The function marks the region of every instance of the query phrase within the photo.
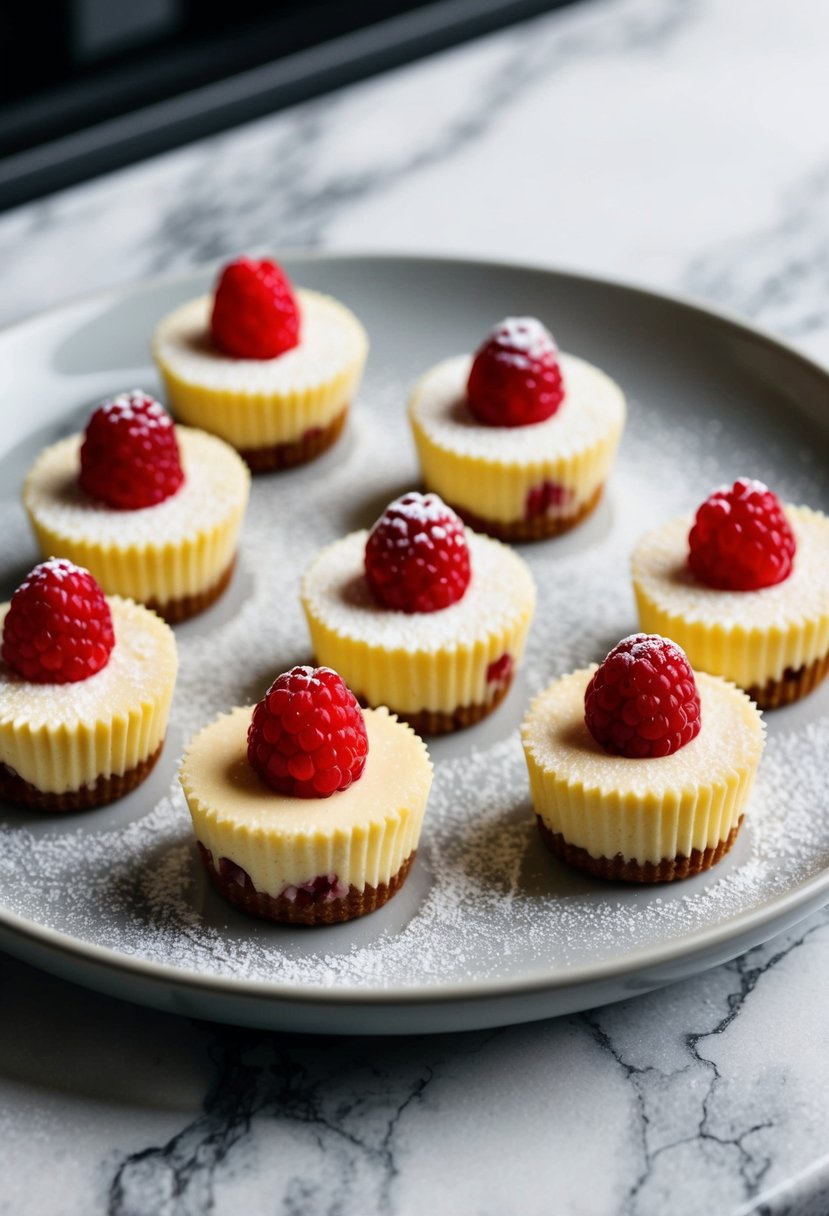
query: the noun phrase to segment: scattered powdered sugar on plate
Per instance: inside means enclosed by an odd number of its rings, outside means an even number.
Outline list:
[[[305,931],[260,924],[230,910],[206,884],[192,842],[187,813],[180,793],[162,798],[152,810],[114,830],[95,830],[90,823],[58,834],[40,834],[25,826],[3,828],[0,867],[5,907],[21,916],[130,957],[205,975],[293,985],[376,989],[542,977],[563,968],[615,959],[626,953],[685,938],[762,905],[829,865],[829,833],[816,812],[824,793],[819,767],[804,762],[829,747],[829,722],[822,720],[795,734],[779,734],[770,740],[748,825],[733,855],[708,874],[676,886],[637,890],[593,883],[552,860],[538,839],[525,790],[524,760],[517,739],[511,738],[474,757],[476,783],[469,780],[470,757],[446,760],[438,766],[424,856],[409,881],[423,901],[407,900],[408,885],[380,914],[336,929]],[[792,772],[803,772],[793,792]]]
[[[713,870],[684,883],[649,889],[602,884],[568,870],[545,851],[536,831],[517,727],[529,698],[560,673],[595,662],[637,625],[628,567],[632,545],[656,522],[693,509],[715,484],[777,466],[782,497],[823,508],[829,501],[829,481],[818,467],[805,464],[794,440],[716,418],[716,403],[692,424],[642,400],[632,400],[618,464],[606,496],[593,516],[565,537],[520,549],[538,584],[539,602],[523,673],[504,705],[488,723],[434,744],[435,779],[418,860],[404,888],[383,910],[363,920],[317,931],[273,926],[245,917],[227,906],[207,884],[196,853],[186,806],[174,776],[177,760],[189,735],[229,707],[256,701],[279,671],[312,658],[297,591],[304,566],[322,547],[341,535],[370,526],[388,501],[419,483],[403,407],[409,383],[380,357],[342,442],[308,469],[254,479],[237,574],[225,597],[201,618],[176,628],[181,669],[165,754],[149,782],[120,803],[97,811],[50,819],[8,809],[0,817],[0,908],[84,944],[108,947],[130,962],[157,963],[204,977],[323,989],[353,987],[369,992],[447,985],[542,980],[582,966],[602,967],[653,946],[690,943],[699,934],[761,909],[829,867],[825,756],[829,754],[829,688],[769,719],[769,737],[749,815],[732,854]],[[44,442],[41,436],[0,460],[0,491],[9,525],[8,548],[16,566],[37,560],[20,512],[12,507],[21,475]]]

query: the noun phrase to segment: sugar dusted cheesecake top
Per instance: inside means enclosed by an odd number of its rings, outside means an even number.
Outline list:
[[[312,388],[349,372],[366,357],[367,339],[363,327],[351,311],[330,296],[299,288],[296,293],[300,314],[300,339],[295,347],[272,359],[231,358],[214,346],[208,333],[213,297],[206,295],[183,304],[160,322],[153,338],[153,353],[161,365],[167,367],[181,380],[219,391],[239,391],[247,394],[293,392],[304,387]]]
[[[90,498],[78,484],[79,457],[82,435],[73,435],[44,450],[27,475],[23,493],[24,504],[52,533],[62,533],[96,544],[112,544],[124,549],[133,544],[185,540],[226,522],[228,515],[246,503],[250,476],[239,456],[224,442],[199,430],[178,426],[176,430],[185,476],[184,482],[174,495],[153,506],[129,511],[115,510]]]
[[[504,631],[531,612],[535,603],[535,587],[527,564],[507,546],[467,530],[472,574],[462,599],[437,612],[411,613],[390,610],[377,602],[364,575],[364,554],[368,532],[362,531],[351,534],[325,548],[309,566],[302,583],[302,598],[316,617],[324,619],[328,628],[348,638],[367,639],[390,650],[435,651]]]
[[[728,591],[706,586],[695,578],[688,565],[688,536],[693,520],[691,515],[676,518],[647,534],[639,543],[632,557],[633,578],[643,591],[673,614],[689,621],[720,625],[724,628],[769,630],[805,620],[829,617],[829,517],[805,507],[786,506],[785,512],[796,538],[797,547],[791,574],[782,582],[753,591]]]
[[[653,796],[658,798],[709,783],[713,773],[740,772],[757,764],[764,742],[764,727],[759,712],[745,693],[719,678],[696,672],[700,703],[701,730],[691,742],[669,755],[639,759],[608,753],[593,737],[585,724],[584,707],[585,688],[596,669],[595,665],[559,678],[534,701],[523,730],[524,745],[540,768],[551,773],[561,773],[563,780],[603,794],[617,793],[644,799]]]
[[[407,724],[400,722],[385,709],[363,710],[369,744],[367,764],[359,780],[328,798],[299,798],[269,789],[247,760],[246,739],[252,711],[243,707],[225,714],[193,738],[182,765],[182,782],[189,797],[195,798],[209,818],[250,832],[329,835],[333,830],[366,827],[373,822],[384,823],[396,804],[404,806],[428,790],[431,780],[431,763],[424,743]]]
[[[540,461],[569,456],[589,446],[609,431],[623,426],[625,414],[624,396],[616,383],[598,368],[575,356],[561,354],[560,362],[565,388],[564,398],[555,413],[544,421],[520,427],[495,427],[483,425],[476,420],[466,402],[466,386],[472,364],[472,356],[462,355],[446,359],[424,375],[415,387],[409,403],[410,414],[434,442],[468,456],[497,463],[526,462],[528,454]]]
[[[10,726],[18,719],[25,719],[30,727],[61,727],[71,732],[81,728],[93,728],[100,719],[108,720],[121,714],[126,720],[143,701],[162,694],[174,682],[177,665],[175,642],[171,629],[154,613],[130,601],[114,596],[108,598],[113,620],[115,643],[105,667],[87,679],[65,684],[33,683],[18,675],[0,660],[0,726]],[[0,608],[0,633],[10,605],[4,603]]]

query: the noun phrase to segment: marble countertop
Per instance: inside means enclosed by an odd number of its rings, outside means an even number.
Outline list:
[[[186,1021],[91,994],[8,959],[0,960],[0,1212],[177,1216],[208,1212],[447,1214],[748,1216],[829,1211],[829,1029],[824,1010],[829,968],[829,912],[823,911],[766,945],[695,979],[625,1003],[544,1023],[455,1036],[394,1040],[306,1039]],[[88,290],[174,270],[245,249],[321,248],[439,252],[519,260],[597,273],[705,298],[773,330],[829,363],[829,74],[826,70],[829,7],[817,0],[591,0],[0,217],[0,320],[7,321]]]

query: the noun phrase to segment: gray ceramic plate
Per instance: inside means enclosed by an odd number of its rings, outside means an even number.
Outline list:
[[[634,995],[715,965],[780,931],[829,899],[829,829],[824,788],[829,752],[829,688],[774,716],[751,813],[733,854],[709,874],[675,886],[637,890],[601,884],[569,872],[545,853],[534,828],[517,728],[530,695],[564,670],[598,659],[636,624],[627,571],[629,548],[649,524],[694,507],[713,485],[744,473],[764,478],[786,499],[829,508],[829,376],[772,338],[697,307],[620,285],[532,269],[467,262],[383,257],[290,258],[292,277],[347,301],[367,325],[372,345],[367,377],[343,441],[312,467],[256,480],[235,580],[223,600],[201,618],[177,629],[182,669],[165,753],[150,781],[118,805],[88,813],[48,819],[2,808],[0,819],[0,942],[8,951],[61,975],[118,996],[200,1017],[302,1031],[396,1033],[461,1029],[540,1018]],[[373,520],[388,500],[417,483],[417,467],[403,416],[406,393],[417,375],[441,357],[472,348],[495,320],[508,313],[540,314],[565,348],[596,363],[620,381],[629,397],[630,418],[615,474],[597,513],[567,537],[523,549],[539,584],[540,600],[524,671],[503,707],[487,723],[435,745],[436,777],[421,849],[406,887],[382,911],[349,925],[306,931],[262,925],[228,909],[203,879],[174,773],[186,737],[222,709],[256,700],[276,673],[311,656],[296,593],[301,566],[324,542]],[[147,346],[154,322],[179,302],[206,289],[213,275],[203,272],[83,300],[0,333],[0,379],[5,407],[0,452],[3,591],[7,594],[37,557],[18,499],[24,469],[44,443],[79,426],[91,405],[109,393],[138,385],[158,389]]]

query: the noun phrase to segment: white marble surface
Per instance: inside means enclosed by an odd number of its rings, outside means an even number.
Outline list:
[[[829,913],[822,913],[738,961],[656,994],[559,1021],[461,1036],[393,1041],[307,1040],[193,1023],[99,998],[6,959],[0,965],[0,1212],[180,1216],[206,1212],[448,1214],[749,1216],[829,1212],[829,1032],[824,999],[829,972]],[[826,70],[829,6],[818,0],[595,0],[0,217],[0,318],[8,320],[104,284],[124,282],[246,249],[316,247],[465,253],[577,268],[700,296],[756,320],[829,362],[829,74]]]

